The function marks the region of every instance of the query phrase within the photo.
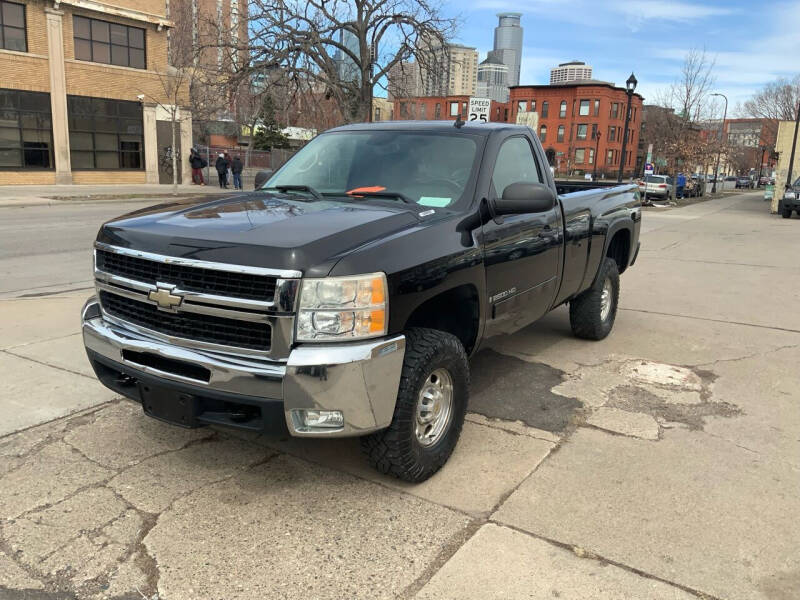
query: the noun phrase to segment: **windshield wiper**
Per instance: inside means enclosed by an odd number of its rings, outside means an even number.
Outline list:
[[[353,197],[362,197],[381,198],[398,199],[405,203],[412,204],[417,204],[415,202],[405,195],[399,192],[385,191],[359,191],[350,193],[346,195]]]
[[[293,191],[306,192],[310,194],[317,199],[322,200],[323,198],[322,194],[310,186],[304,185],[277,185],[272,188],[265,188],[268,189],[276,189],[282,192],[289,192]]]

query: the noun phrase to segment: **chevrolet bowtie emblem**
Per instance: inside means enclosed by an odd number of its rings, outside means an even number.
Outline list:
[[[151,290],[148,294],[148,299],[156,303],[159,309],[167,311],[174,312],[181,304],[183,300],[183,296],[172,293],[175,286],[163,286],[159,284],[156,290]]]

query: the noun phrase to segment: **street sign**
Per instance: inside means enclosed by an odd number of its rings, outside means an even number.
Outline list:
[[[645,175],[653,175],[654,171],[654,167],[652,163],[647,163],[646,165],[645,163],[644,171]]]
[[[472,97],[469,100],[467,121],[489,122],[489,112],[491,104],[491,99],[487,98],[476,98]]]

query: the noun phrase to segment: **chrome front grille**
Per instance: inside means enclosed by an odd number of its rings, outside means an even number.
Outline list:
[[[293,335],[294,309],[301,273],[170,257],[97,243],[95,253],[95,280],[103,316],[107,321],[176,345],[230,355],[257,356],[274,360],[283,360],[288,357]]]
[[[161,282],[173,284],[183,290],[201,293],[235,297],[247,299],[271,301],[274,296],[277,277],[227,271],[156,261],[106,250],[96,250],[96,265],[98,270],[111,274],[154,285]]]

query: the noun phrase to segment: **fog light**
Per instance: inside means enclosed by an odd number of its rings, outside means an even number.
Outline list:
[[[318,429],[338,429],[343,428],[344,424],[343,412],[336,410],[331,411],[324,410],[293,409],[292,414],[296,429],[299,431],[306,431]]]

